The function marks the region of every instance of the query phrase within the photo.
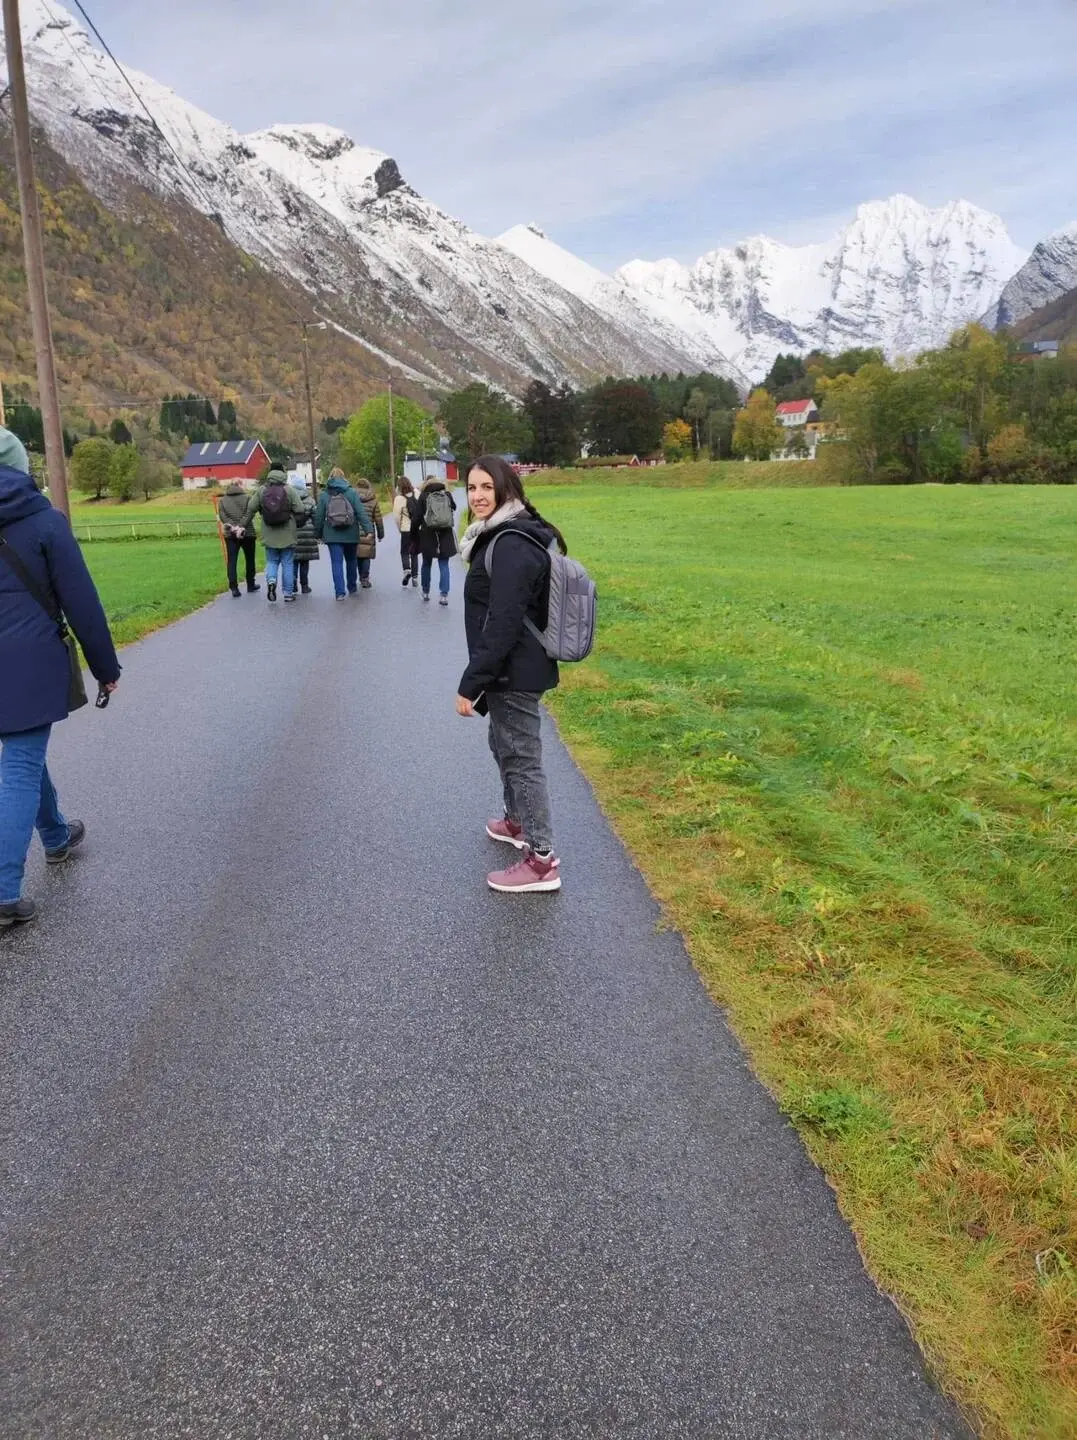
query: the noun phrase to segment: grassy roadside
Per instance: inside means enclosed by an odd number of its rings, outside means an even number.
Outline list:
[[[831,1179],[877,1281],[899,1298],[945,1382],[993,1435],[1060,1438],[1077,1433],[1077,778],[1074,769],[1077,494],[1064,489],[877,489],[677,493],[676,499],[633,486],[545,488],[535,497],[593,569],[603,598],[600,646],[594,661],[569,673],[553,704],[566,738],[753,1058]]]
[[[225,590],[224,566],[216,538],[93,543],[84,547],[84,555],[100,592],[117,644],[128,644],[198,608]]]

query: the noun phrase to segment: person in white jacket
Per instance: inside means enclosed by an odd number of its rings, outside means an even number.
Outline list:
[[[402,476],[398,478],[392,513],[400,535],[400,549],[403,571],[402,585],[406,588],[410,582],[413,588],[418,586],[419,553],[417,543],[417,502],[411,481]]]

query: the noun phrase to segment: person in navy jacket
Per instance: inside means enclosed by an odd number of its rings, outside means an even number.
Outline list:
[[[105,690],[115,690],[121,669],[100,599],[67,520],[35,489],[25,449],[15,435],[0,427],[0,611],[0,930],[36,918],[36,905],[20,897],[26,860],[35,827],[41,838],[49,864],[63,863],[86,835],[83,822],[64,820],[45,760],[52,725],[68,717],[69,657],[55,621],[29,592],[18,574],[3,557],[8,546],[43,591],[53,595],[81,646],[91,672]]]

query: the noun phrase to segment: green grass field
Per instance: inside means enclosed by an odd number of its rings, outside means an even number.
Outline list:
[[[1077,1434],[1077,692],[1072,661],[1077,645],[1077,490],[936,488],[677,492],[547,489],[534,497],[594,572],[601,594],[601,641],[594,661],[570,672],[553,705],[563,732],[765,1078],[828,1172],[877,1280],[900,1299],[945,1381],[992,1433],[1041,1437]]]
[[[552,704],[564,735],[754,1060],[830,1178],[877,1281],[899,1299],[940,1376],[990,1435],[1062,1438],[1077,1433],[1077,699],[1073,662],[1077,635],[1077,490],[1052,488],[730,488],[728,469],[701,481],[695,468],[671,494],[669,466],[660,486],[611,481],[532,486],[537,505],[560,525],[601,586],[601,632],[595,658],[570,670]],[[193,608],[224,587],[216,542],[178,540],[85,547],[122,640]]]
[[[210,537],[172,540],[141,540],[136,543],[95,543],[84,546],[84,553],[96,582],[118,643],[127,644],[203,605],[226,588],[224,565],[217,539]]]
[[[829,471],[820,462],[747,462],[735,460],[689,462],[633,469],[608,469],[600,467],[539,472],[528,479],[527,484],[538,493],[544,493],[547,488],[569,485],[575,487],[642,487],[663,489],[702,488],[746,489],[771,488],[807,488],[833,484]]]

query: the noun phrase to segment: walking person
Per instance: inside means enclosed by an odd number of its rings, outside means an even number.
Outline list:
[[[456,503],[445,484],[440,479],[432,478],[423,483],[418,502],[419,535],[418,543],[421,556],[420,583],[423,600],[429,601],[433,562],[437,560],[439,568],[439,604],[447,607],[450,588],[450,560],[457,551],[455,524]]]
[[[409,479],[401,475],[397,483],[397,492],[394,499],[393,512],[400,536],[400,549],[403,572],[402,586],[406,587],[410,584],[416,588],[418,584],[418,504],[413,485]]]
[[[295,551],[298,524],[306,513],[297,489],[288,484],[284,471],[275,466],[251,494],[244,517],[244,524],[253,526],[255,516],[260,513],[262,518],[262,540],[266,555],[265,575],[267,584],[267,600],[273,604],[277,599],[277,580],[280,573],[285,602],[294,602],[296,598]]]
[[[306,595],[312,594],[309,582],[309,571],[311,562],[320,559],[320,548],[314,526],[315,503],[305,482],[301,478],[295,486],[304,508],[304,520],[297,524],[297,534],[295,552],[295,559],[297,582],[299,593]]]
[[[361,588],[367,589],[373,587],[370,577],[371,563],[376,554],[377,540],[384,540],[384,526],[382,514],[375,490],[368,479],[362,477],[355,482],[354,489],[365,509],[372,528],[360,537],[358,548],[358,565]]]
[[[502,777],[504,816],[488,822],[486,834],[523,852],[517,864],[487,876],[490,888],[507,893],[550,892],[561,888],[560,862],[555,855],[549,794],[542,759],[540,699],[543,693],[557,686],[560,671],[534,632],[546,627],[550,580],[549,545],[555,540],[562,553],[567,553],[563,536],[530,506],[515,470],[499,457],[485,456],[474,462],[468,474],[469,513],[473,518],[461,541],[460,553],[469,567],[464,589],[465,630],[470,659],[458,687],[456,709],[460,715],[489,714],[489,745]],[[498,543],[487,564],[486,551],[496,536]]]
[[[314,517],[315,535],[326,542],[329,553],[336,600],[341,601],[358,592],[358,566],[357,551],[360,538],[373,528],[364,505],[338,466],[331,473],[326,486],[319,498]]]
[[[225,542],[228,586],[233,597],[239,598],[241,594],[238,579],[238,560],[241,553],[244,559],[247,593],[254,593],[261,589],[256,582],[256,537],[253,521],[247,523],[246,514],[250,494],[240,482],[234,480],[219,498],[217,511]]]
[[[0,428],[0,762],[0,931],[36,919],[37,905],[21,896],[27,854],[36,827],[49,865],[64,864],[86,836],[85,823],[64,818],[46,761],[52,727],[86,699],[75,692],[72,656],[66,638],[66,621],[81,645],[91,672],[105,692],[116,690],[121,669],[99,597],[67,520],[35,489],[25,448],[11,432]]]

